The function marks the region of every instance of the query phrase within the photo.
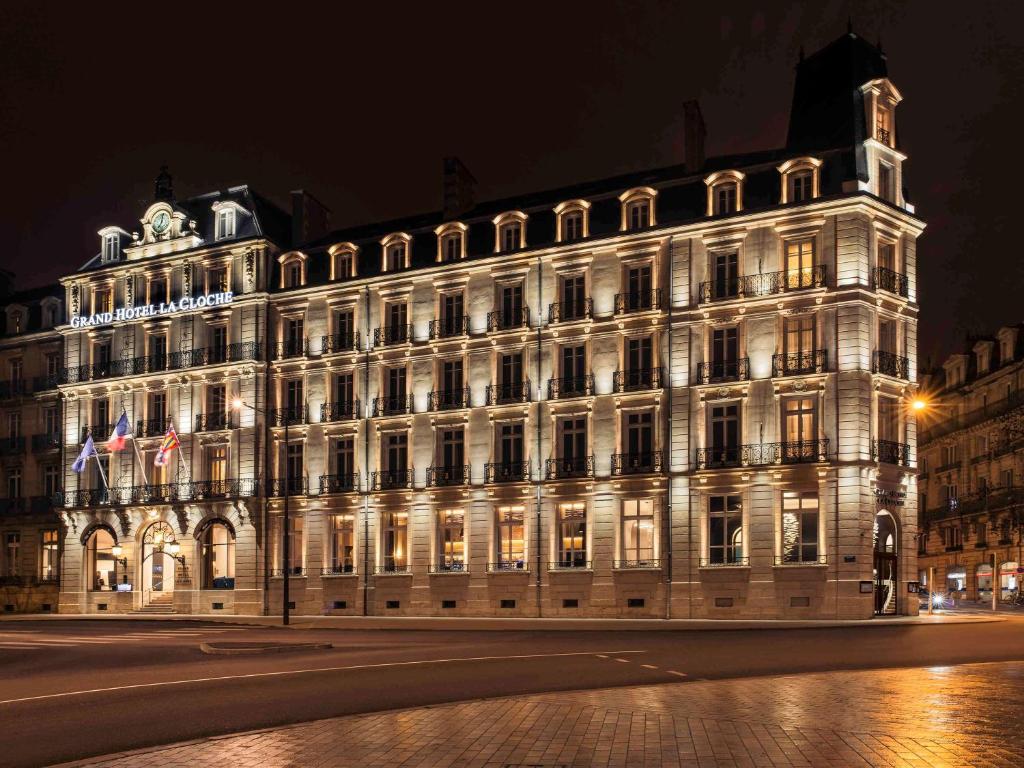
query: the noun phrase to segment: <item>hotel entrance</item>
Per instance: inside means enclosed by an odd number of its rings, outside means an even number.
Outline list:
[[[895,519],[888,511],[882,511],[877,514],[874,525],[873,538],[874,615],[893,615],[897,613],[898,573],[897,528]]]
[[[154,605],[170,604],[173,600],[176,572],[179,561],[180,547],[169,524],[161,521],[153,524],[146,531],[143,538],[142,557],[141,565],[142,571],[143,605]]]

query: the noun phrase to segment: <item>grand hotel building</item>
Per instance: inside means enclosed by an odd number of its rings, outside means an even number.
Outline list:
[[[685,157],[679,165],[503,200],[475,202],[473,177],[458,160],[445,161],[442,211],[332,232],[316,199],[295,192],[290,216],[244,186],[178,201],[164,173],[138,231],[103,228],[100,253],[62,281],[69,322],[62,325],[63,489],[57,508],[65,525],[59,609],[64,612],[155,610],[249,614],[280,611],[285,571],[295,612],[311,614],[491,616],[856,618],[917,611],[915,425],[903,405],[916,389],[916,240],[924,227],[906,198],[896,120],[900,98],[878,49],[851,33],[799,63],[786,145],[743,156],[704,158],[704,125],[696,103],[686,105]],[[106,439],[124,408],[140,448],[102,457],[79,476],[70,468],[86,435]],[[170,422],[181,436],[180,459],[157,471],[152,457]],[[284,504],[289,508],[290,558],[282,557]]]

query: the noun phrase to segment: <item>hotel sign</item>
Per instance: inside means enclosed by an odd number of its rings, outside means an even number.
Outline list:
[[[875,491],[876,501],[879,506],[901,507],[905,505],[907,495],[905,491],[893,490],[876,487]]]
[[[121,307],[111,312],[97,313],[89,316],[81,315],[71,317],[71,328],[95,327],[123,321],[177,314],[219,306],[230,305],[233,300],[233,291],[201,295],[197,297],[184,297],[177,301],[128,307]]]

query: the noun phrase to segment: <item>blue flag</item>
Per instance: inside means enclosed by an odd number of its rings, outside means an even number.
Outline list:
[[[80,454],[72,466],[73,472],[80,473],[84,470],[87,459],[91,456],[98,454],[91,435],[89,435]]]

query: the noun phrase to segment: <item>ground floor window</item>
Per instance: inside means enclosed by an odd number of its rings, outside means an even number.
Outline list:
[[[408,512],[385,512],[382,519],[383,569],[387,571],[405,571],[408,567]]]
[[[304,575],[304,519],[300,516],[289,516],[290,535],[288,564],[284,565],[283,544],[283,516],[274,518],[275,547],[274,552],[275,572],[279,575],[283,575],[283,570],[287,567],[291,575]]]
[[[439,546],[438,559],[438,566],[440,570],[449,571],[464,571],[466,564],[464,510],[460,508],[440,510],[438,518],[438,542]]]
[[[742,501],[740,495],[718,495],[709,497],[708,532],[708,563],[712,565],[741,564],[744,560],[744,542],[742,512]]]
[[[510,505],[497,507],[497,524],[496,543],[497,554],[496,561],[500,568],[522,569],[526,568],[525,555],[525,529],[524,520],[525,508],[521,505]]]
[[[41,530],[40,549],[40,578],[45,581],[53,581],[59,577],[59,535],[56,529]]]
[[[584,568],[588,565],[587,549],[586,514],[586,505],[582,502],[571,502],[558,504],[558,567],[565,568],[579,567]]]
[[[991,565],[985,564],[977,565],[976,572],[976,580],[979,596],[991,596],[993,585],[993,570]]]
[[[1005,597],[1009,594],[1018,590],[1020,585],[1020,576],[1018,573],[1019,563],[1014,561],[1009,561],[1001,563],[999,572],[1001,596]]]
[[[225,522],[215,521],[206,526],[201,535],[202,589],[233,589],[235,585],[235,536],[233,531]]]
[[[347,513],[331,515],[330,519],[331,531],[331,573],[352,573],[354,569],[354,515]]]
[[[963,592],[966,588],[966,569],[962,568],[955,568],[947,573],[947,592]]]
[[[622,561],[627,565],[637,567],[652,563],[656,556],[655,549],[655,539],[654,498],[642,498],[640,499],[628,499],[623,501],[621,520],[621,535]]]
[[[116,589],[117,579],[117,563],[113,550],[117,543],[112,531],[106,528],[96,528],[86,541],[87,566],[87,574],[91,577],[90,584],[90,589],[95,591]]]
[[[787,563],[813,563],[819,560],[819,499],[816,491],[807,492],[787,491],[783,493],[782,527],[782,562]]]
[[[5,548],[5,575],[9,577],[16,577],[21,574],[20,559],[20,549],[21,539],[20,532],[14,531],[10,531],[4,534]]]

